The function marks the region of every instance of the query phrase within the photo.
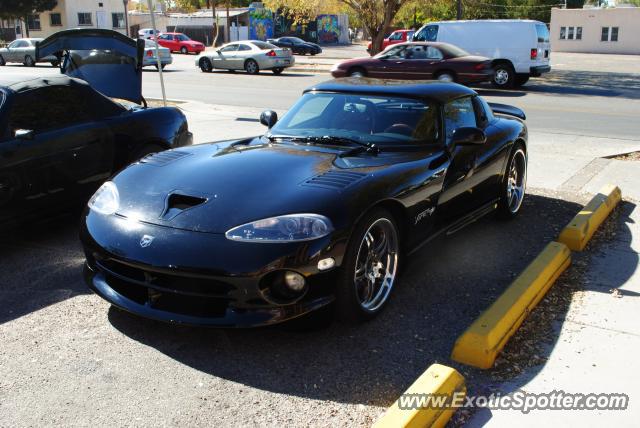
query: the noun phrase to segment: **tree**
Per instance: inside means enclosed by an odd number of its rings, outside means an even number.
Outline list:
[[[385,36],[390,30],[393,20],[403,4],[407,2],[404,0],[337,0],[351,8],[360,16],[363,26],[368,32],[372,38],[371,55],[376,54],[381,50],[383,41]]]
[[[28,16],[32,14],[51,10],[57,6],[57,0],[4,0],[0,16],[6,18],[23,19],[26,24],[28,21]],[[26,26],[26,35],[29,36],[28,23]]]

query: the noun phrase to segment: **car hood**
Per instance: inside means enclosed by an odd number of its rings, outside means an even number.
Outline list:
[[[336,202],[351,195],[365,195],[360,186],[366,186],[372,176],[383,173],[400,162],[415,160],[415,154],[401,153],[382,153],[377,156],[359,156],[351,158],[337,158],[337,148],[316,146],[308,147],[285,143],[267,144],[255,140],[252,145],[241,144],[232,147],[229,142],[206,144],[162,152],[145,158],[123,170],[113,178],[120,196],[120,206],[116,215],[148,223],[180,229],[212,233],[223,233],[236,226],[277,215],[301,213],[314,213],[336,218],[341,205]]]
[[[142,39],[134,40],[116,31],[103,29],[73,29],[60,31],[37,43],[36,50],[36,58],[43,59],[51,55],[64,55],[61,72],[66,75],[87,81],[92,87],[107,96],[124,99],[140,104],[142,100],[142,61],[145,45]]]

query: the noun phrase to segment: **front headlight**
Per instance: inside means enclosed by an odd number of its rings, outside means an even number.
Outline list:
[[[315,214],[293,214],[274,217],[256,221],[235,227],[226,232],[225,235],[228,239],[236,241],[261,242],[269,243],[278,242],[287,242],[306,241],[320,238],[325,236],[333,231],[333,227],[329,219],[323,216]]]
[[[89,201],[88,205],[90,209],[98,213],[106,215],[114,214],[119,207],[119,194],[116,186],[112,181],[107,181],[99,188]]]

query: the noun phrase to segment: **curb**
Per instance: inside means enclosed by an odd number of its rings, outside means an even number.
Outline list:
[[[545,248],[511,284],[495,302],[473,322],[473,323],[455,342],[451,357],[455,361],[483,369],[487,369],[492,367],[498,354],[505,346],[509,338],[513,335],[529,313],[535,307],[562,272],[571,264],[571,252],[564,243],[551,242]]]
[[[455,411],[457,403],[462,404],[466,392],[466,388],[463,376],[453,368],[438,364],[433,364],[404,392],[403,397],[411,394],[428,399],[442,397],[447,397],[447,404],[443,406],[426,405],[412,409],[401,409],[399,399],[374,423],[373,428],[383,428],[444,427]]]
[[[330,74],[330,69],[314,68],[310,67],[304,68],[306,67],[290,67],[289,69],[284,71],[293,72],[306,72],[321,73],[325,73]]]
[[[563,243],[569,247],[572,251],[582,251],[600,225],[621,200],[621,191],[618,186],[612,185],[608,185],[603,188],[591,200],[571,221],[561,232],[558,241]]]

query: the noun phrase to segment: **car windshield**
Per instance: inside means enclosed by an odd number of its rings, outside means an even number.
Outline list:
[[[155,48],[156,44],[155,42],[149,39],[145,39],[145,47],[150,48]]]
[[[191,39],[187,36],[183,34],[178,34],[177,36],[176,34],[176,39],[180,41],[190,41]]]
[[[306,93],[274,126],[269,133],[274,136],[307,137],[331,137],[352,139],[365,143],[371,143],[383,146],[403,145],[433,144],[439,142],[439,125],[437,105],[433,102],[393,96],[331,93]]]
[[[441,50],[445,52],[451,57],[458,57],[469,56],[470,54],[466,51],[456,46],[452,45],[442,45],[440,46],[439,46]]]
[[[295,37],[291,37],[288,39],[292,42],[299,44],[305,43],[302,39]]]

